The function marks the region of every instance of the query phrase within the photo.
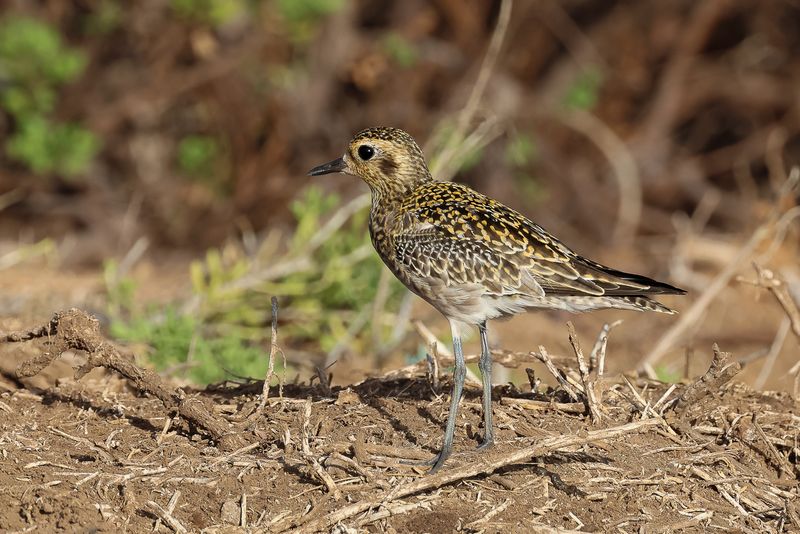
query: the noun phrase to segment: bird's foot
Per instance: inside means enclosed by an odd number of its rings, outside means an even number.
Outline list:
[[[404,465],[419,466],[432,466],[428,473],[433,474],[444,465],[444,463],[450,455],[450,452],[441,451],[430,459],[424,460],[401,460],[400,463]]]
[[[489,434],[484,437],[482,442],[476,449],[476,451],[481,451],[492,448],[494,445],[494,439],[493,435]]]

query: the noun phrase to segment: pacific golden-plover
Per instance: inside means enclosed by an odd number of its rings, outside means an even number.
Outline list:
[[[491,397],[491,357],[487,336],[487,321],[534,309],[553,309],[580,312],[606,308],[675,313],[670,309],[648,297],[657,294],[685,294],[684,290],[646,277],[615,270],[578,255],[541,227],[516,211],[461,184],[434,181],[418,145],[408,133],[396,128],[380,127],[363,130],[351,140],[343,156],[309,171],[311,176],[340,172],[360,177],[370,187],[372,200],[369,221],[369,230],[374,247],[391,272],[412,291],[428,302],[448,319],[452,334],[455,361],[453,389],[442,449],[431,461],[432,472],[438,470],[451,453],[457,412],[466,372],[461,343],[461,330],[464,325],[477,325],[480,333],[484,437],[479,449],[493,444]]]

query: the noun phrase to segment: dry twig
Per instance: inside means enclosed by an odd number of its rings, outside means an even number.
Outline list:
[[[791,326],[791,322],[789,318],[784,318],[778,329],[767,353],[762,367],[757,378],[753,383],[754,389],[759,390],[763,388],[771,373],[778,356],[783,348],[785,341]]]
[[[277,328],[278,320],[278,303],[277,299],[274,295],[271,299],[272,320],[271,323],[271,330],[270,351],[268,361],[268,368],[263,384],[261,401],[254,415],[257,416],[261,414],[268,400],[270,383],[274,375],[275,356],[280,353],[283,358],[283,368],[286,369],[286,357],[284,352],[278,345],[278,332]],[[283,397],[283,378],[279,382],[279,397]]]
[[[684,412],[690,407],[695,405],[704,397],[715,394],[741,370],[741,365],[736,361],[731,361],[731,357],[730,353],[720,351],[716,342],[713,346],[713,357],[709,368],[706,373],[693,383],[687,387],[676,403],[676,409]]]
[[[623,320],[618,320],[611,323],[605,323],[597,338],[589,358],[589,365],[590,371],[596,372],[597,376],[601,379],[604,374],[605,368],[605,359],[609,333],[613,329],[622,324]]]
[[[437,158],[431,162],[431,168],[432,174],[442,180],[449,180],[455,172],[455,162],[459,159],[458,155],[464,151],[466,147],[466,132],[477,111],[495,66],[510,23],[513,4],[513,0],[503,0],[501,4],[497,22],[493,31],[487,51],[483,59],[478,76],[473,86],[468,99],[458,116],[453,133],[449,136],[448,141]],[[475,137],[483,138],[484,134]]]
[[[793,476],[796,472],[792,465],[779,453],[757,420],[757,416],[754,412],[752,415],[752,422],[759,436],[765,444],[768,452],[769,457],[772,462],[779,470],[781,478],[787,475]]]
[[[427,374],[432,390],[437,394],[440,390],[440,369],[438,353],[438,344],[434,342],[430,344],[430,348],[426,355],[427,365],[428,363]]]
[[[753,265],[758,277],[755,281],[745,279],[739,276],[738,280],[755,286],[768,289],[774,296],[785,312],[791,323],[792,330],[795,335],[800,341],[800,309],[792,297],[785,281],[775,274],[772,270],[763,268],[755,263]]]
[[[430,505],[434,502],[438,501],[441,497],[437,496],[432,497],[415,503],[396,503],[386,506],[381,507],[381,509],[366,516],[357,523],[359,527],[390,517],[407,513],[420,508],[425,508],[430,509]]]
[[[76,437],[51,426],[48,426],[48,431],[60,436],[68,439],[76,443],[81,444],[98,453],[107,463],[114,464],[119,464],[118,460],[104,447],[93,442],[87,438],[81,437]]]
[[[146,502],[150,512],[156,515],[158,519],[168,526],[177,533],[182,534],[188,532],[188,531],[170,512],[154,501],[149,500]]]
[[[596,424],[601,421],[603,415],[601,401],[602,395],[598,390],[598,369],[596,368],[591,371],[583,354],[574,326],[571,322],[567,322],[567,327],[569,334],[569,340],[576,356],[584,392],[583,398],[588,412],[591,416],[592,422]]]
[[[569,403],[563,403],[521,398],[503,397],[500,402],[505,405],[509,405],[518,406],[526,410],[541,411],[551,410],[577,414],[581,414],[585,413],[586,408],[585,404],[581,402]]]
[[[544,363],[549,372],[553,375],[564,390],[575,400],[580,400],[582,396],[579,391],[555,365],[552,361],[545,347],[540,345],[539,348],[539,352],[535,354],[539,360]]]
[[[245,443],[242,437],[230,430],[227,424],[210,413],[200,400],[186,397],[182,390],[168,388],[157,374],[148,369],[141,368],[134,363],[132,357],[124,355],[101,335],[98,320],[78,309],[73,309],[56,313],[48,324],[27,332],[10,333],[0,337],[0,341],[12,342],[25,341],[37,338],[46,338],[49,350],[20,364],[16,372],[18,377],[34,376],[65,352],[70,350],[84,352],[87,356],[87,362],[75,371],[75,378],[80,379],[95,367],[105,367],[119,373],[132,382],[137,389],[160,399],[166,408],[174,410],[182,417],[193,424],[204,429],[225,449],[230,450],[242,447]]]

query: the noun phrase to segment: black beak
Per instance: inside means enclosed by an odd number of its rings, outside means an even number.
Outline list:
[[[343,172],[346,167],[344,160],[341,156],[340,158],[316,167],[310,170],[308,173],[309,176],[316,176],[328,174],[338,172]]]

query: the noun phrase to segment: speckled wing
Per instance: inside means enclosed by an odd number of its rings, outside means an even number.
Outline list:
[[[488,293],[499,296],[512,295],[547,296],[563,295],[576,296],[626,296],[680,292],[677,288],[640,276],[613,270],[579,256],[539,226],[514,210],[463,185],[446,182],[431,182],[420,187],[407,197],[399,209],[392,232],[397,263],[415,277],[441,280],[445,285],[478,284],[484,286]]]

